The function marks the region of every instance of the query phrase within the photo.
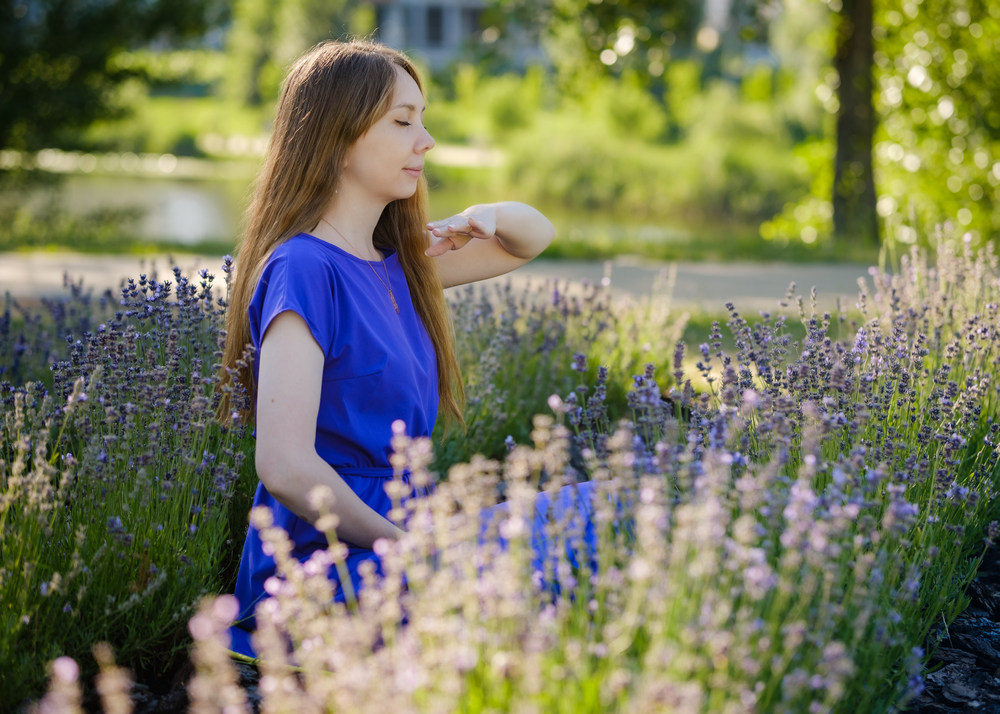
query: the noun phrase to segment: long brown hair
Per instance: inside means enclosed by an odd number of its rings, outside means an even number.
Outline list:
[[[256,388],[251,361],[245,354],[251,340],[248,307],[263,267],[274,248],[289,238],[316,225],[340,181],[341,168],[351,145],[388,111],[395,85],[397,66],[406,71],[423,91],[417,71],[403,54],[373,42],[359,40],[348,42],[322,42],[295,62],[284,82],[267,154],[246,217],[244,233],[237,247],[235,275],[231,283],[226,320],[227,333],[222,363],[219,416],[227,424],[235,411],[246,424],[255,418]],[[375,246],[395,250],[407,279],[413,302],[436,350],[440,403],[446,415],[460,422],[463,396],[459,366],[454,352],[452,327],[435,261],[426,256],[427,187],[422,177],[413,197],[393,201],[384,209],[373,234]]]

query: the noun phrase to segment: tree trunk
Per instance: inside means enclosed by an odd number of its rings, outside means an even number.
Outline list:
[[[833,204],[834,239],[868,243],[878,243],[879,231],[872,161],[872,151],[876,121],[873,104],[873,0],[843,0],[837,20],[835,67],[839,77],[839,108],[837,116]]]

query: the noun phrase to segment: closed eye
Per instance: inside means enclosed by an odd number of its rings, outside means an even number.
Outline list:
[[[407,121],[400,120],[396,120],[397,124],[403,127],[406,127],[411,126],[411,123]]]

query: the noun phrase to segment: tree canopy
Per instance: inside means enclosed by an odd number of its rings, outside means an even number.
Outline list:
[[[357,0],[235,0],[232,11],[233,20],[227,40],[227,50],[231,67],[229,87],[230,93],[237,100],[255,106],[273,101],[278,95],[281,80],[289,64],[305,50],[322,40],[339,38],[371,28],[359,28],[357,17],[362,3]]]
[[[1000,85],[1000,6],[992,0],[886,0],[878,4],[875,29],[876,105],[882,122],[875,143],[876,164],[879,174],[879,211],[900,240],[913,243],[919,234],[933,233],[936,226],[948,222],[977,244],[1000,233],[1000,108],[991,96]]]
[[[208,28],[223,21],[229,4],[221,0],[0,0],[0,122],[0,146],[34,150],[56,141],[62,132],[88,125],[95,120],[118,112],[114,90],[136,71],[116,64],[115,57],[121,51],[155,43],[169,45],[203,35]]]

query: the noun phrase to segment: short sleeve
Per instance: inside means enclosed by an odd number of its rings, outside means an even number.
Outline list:
[[[334,294],[334,274],[331,265],[304,246],[293,241],[288,241],[276,250],[266,265],[259,279],[249,306],[249,317],[254,345],[259,350],[263,337],[272,321],[282,312],[292,311],[304,319],[313,337],[325,354],[329,356],[335,325]]]

